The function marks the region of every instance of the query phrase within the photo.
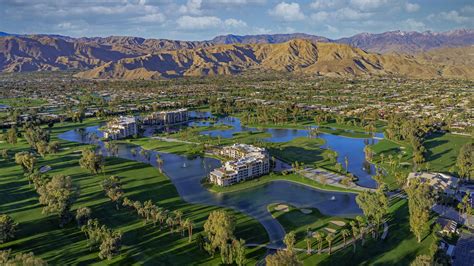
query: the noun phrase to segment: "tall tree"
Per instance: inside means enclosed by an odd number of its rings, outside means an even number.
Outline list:
[[[378,189],[376,192],[364,191],[358,194],[356,198],[356,202],[363,211],[368,220],[374,227],[376,233],[378,233],[378,229],[383,220],[383,219],[388,212],[388,199],[382,189]]]
[[[328,244],[328,254],[331,255],[332,247],[332,242],[334,239],[334,234],[330,233],[326,236],[326,240]]]
[[[118,176],[111,176],[109,177],[104,179],[102,183],[102,187],[106,194],[111,200],[111,201],[115,203],[117,211],[119,208],[120,201],[124,194],[124,193],[120,179]]]
[[[93,150],[89,149],[86,149],[82,151],[82,156],[80,160],[79,161],[80,166],[85,169],[89,170],[92,174],[97,174],[103,170],[104,164],[104,159],[102,155],[98,154],[96,154]]]
[[[458,169],[459,176],[460,176],[464,178],[474,179],[474,142],[469,142],[471,143],[466,143],[460,150],[459,154],[457,158],[456,165]]]
[[[79,190],[78,186],[73,185],[72,179],[68,176],[61,175],[57,175],[52,177],[52,179],[43,186],[38,188],[38,192],[40,196],[39,199],[40,204],[45,205],[43,208],[43,213],[57,213],[60,218],[60,226],[62,227],[71,220],[70,208],[75,201],[79,194]]]
[[[238,240],[234,239],[232,242],[233,250],[235,261],[235,263],[239,266],[245,265],[246,259],[246,252],[245,241],[242,239]]]
[[[26,265],[43,266],[48,266],[47,262],[37,256],[36,258],[32,252],[28,253],[18,253],[14,256],[11,255],[11,250],[0,250],[0,265],[12,266],[15,265],[23,265],[28,266]]]
[[[76,221],[79,227],[83,227],[82,226],[87,224],[87,223],[91,218],[91,209],[87,207],[81,207],[76,210]]]
[[[316,240],[318,244],[318,254],[321,254],[323,245],[324,235],[322,232],[316,232],[315,235]]]
[[[343,247],[347,246],[346,245],[346,240],[348,236],[350,236],[351,233],[350,232],[348,229],[342,229],[341,231],[341,235],[343,238]]]
[[[17,142],[18,131],[16,127],[17,126],[12,126],[9,130],[8,129],[5,138],[5,140],[10,144],[16,144]]]
[[[15,162],[22,167],[24,173],[27,174],[28,174],[32,173],[36,163],[36,157],[31,153],[23,151],[15,154]]]
[[[302,265],[302,264],[297,258],[296,254],[294,250],[295,238],[294,232],[290,232],[285,236],[284,241],[284,242],[287,247],[286,249],[278,250],[275,254],[269,255],[265,258],[266,262],[266,265],[271,266],[279,266],[284,265],[293,266]]]
[[[101,243],[99,248],[100,252],[99,253],[99,257],[102,259],[106,259],[111,260],[112,258],[120,253],[121,246],[122,234],[119,232],[108,229],[104,234],[103,237],[102,243]]]
[[[205,245],[206,250],[212,255],[214,255],[216,250],[217,249],[225,246],[229,240],[234,239],[235,217],[223,210],[220,210],[211,212],[209,216],[204,225],[204,231],[206,235],[209,242]]]
[[[14,221],[9,215],[5,214],[0,214],[0,244],[4,243],[14,238],[17,226],[18,225]]]
[[[423,236],[429,228],[429,212],[433,202],[430,191],[430,187],[417,178],[415,179],[411,179],[408,185],[405,190],[408,196],[410,229],[415,235],[418,241],[421,242]]]

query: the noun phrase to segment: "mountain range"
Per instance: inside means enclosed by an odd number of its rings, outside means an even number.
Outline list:
[[[474,30],[462,29],[442,33],[428,32],[409,32],[395,31],[378,34],[361,33],[351,37],[334,40],[320,36],[299,33],[291,34],[256,35],[230,35],[218,36],[208,41],[183,41],[120,36],[81,38],[75,38],[57,35],[21,35],[0,33],[0,71],[7,72],[37,71],[46,70],[81,70],[78,76],[86,78],[150,78],[195,75],[230,74],[251,70],[268,70],[311,73],[322,75],[344,76],[349,75],[402,75],[414,77],[449,77],[472,78],[472,45],[474,45]]]

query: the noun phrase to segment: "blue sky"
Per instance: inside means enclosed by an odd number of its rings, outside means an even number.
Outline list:
[[[303,1],[249,0],[76,0],[0,0],[0,31],[23,34],[35,33],[61,34],[75,37],[84,36],[101,36],[120,35],[188,40],[201,40],[210,39],[217,35],[232,33],[241,35],[250,34],[265,34],[301,32],[335,38],[350,36],[362,32],[377,33],[392,30],[417,31],[444,31],[461,28],[474,28],[474,2],[461,0],[310,0]]]

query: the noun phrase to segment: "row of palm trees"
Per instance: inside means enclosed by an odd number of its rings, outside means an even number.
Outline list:
[[[188,241],[191,242],[193,233],[194,224],[190,218],[183,219],[183,213],[179,210],[171,211],[156,205],[150,200],[143,202],[130,200],[126,196],[123,201],[122,205],[135,211],[142,218],[145,225],[149,222],[153,222],[153,225],[156,226],[158,222],[160,226],[160,230],[166,227],[168,227],[171,233],[177,232],[182,234],[180,235],[184,237],[187,230],[188,235]]]
[[[326,235],[322,232],[318,232],[314,233],[314,235],[310,232],[308,227],[307,238],[306,237],[307,250],[307,254],[311,254],[312,250],[311,245],[311,239],[313,236],[316,240],[318,249],[318,254],[321,254],[323,249],[324,243],[325,241],[328,245],[328,254],[330,255],[332,251],[332,244],[335,239],[336,239],[336,235],[333,233],[329,233]],[[343,228],[340,233],[343,238],[343,247],[345,247],[347,242],[347,237],[351,236],[351,232],[347,229]]]

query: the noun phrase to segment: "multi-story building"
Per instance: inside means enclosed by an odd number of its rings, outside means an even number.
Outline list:
[[[138,133],[138,129],[137,122],[135,117],[128,116],[124,117],[125,116],[121,116],[108,122],[104,130],[103,130],[105,138],[115,140],[124,138],[139,134]]]
[[[269,154],[265,149],[245,144],[233,144],[235,145],[225,147],[220,151],[220,155],[234,159],[226,162],[222,167],[213,170],[210,174],[210,180],[211,182],[220,186],[228,186],[266,174],[270,173],[270,165]]]
[[[146,125],[170,125],[184,122],[188,121],[188,110],[184,108],[183,109],[179,109],[170,111],[167,111],[155,112],[147,116],[143,119],[143,123]]]

